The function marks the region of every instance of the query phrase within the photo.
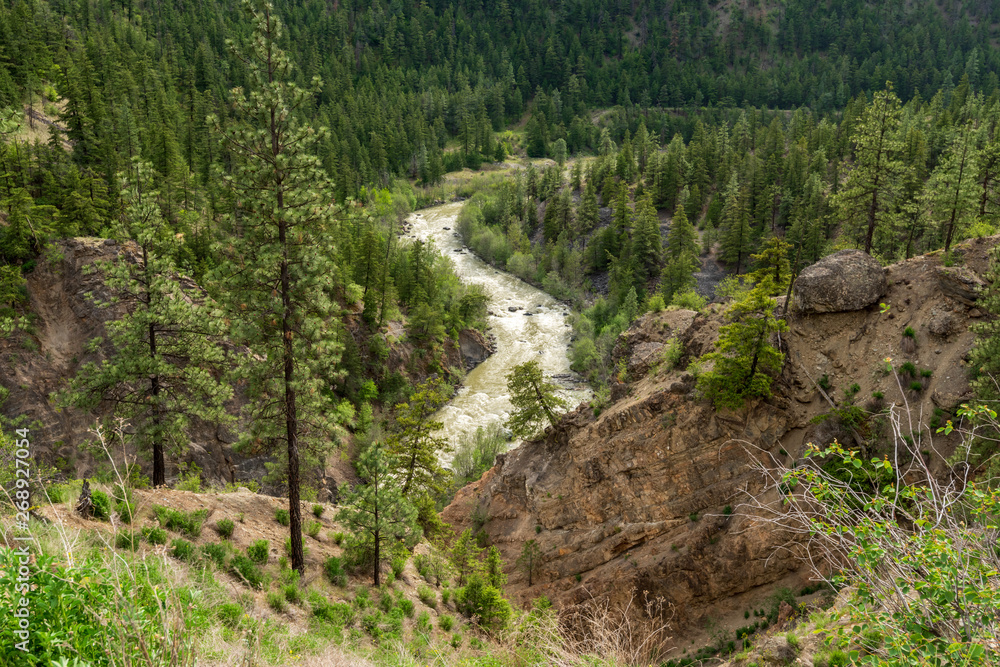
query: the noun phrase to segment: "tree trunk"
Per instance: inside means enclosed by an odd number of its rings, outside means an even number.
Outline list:
[[[165,485],[165,461],[163,445],[160,432],[161,418],[159,402],[160,384],[158,374],[154,374],[150,376],[154,426],[152,446],[153,470],[153,478],[152,483],[154,488]],[[148,324],[148,339],[150,360],[155,363],[157,354],[155,326],[152,322]],[[150,280],[149,275],[149,263],[147,249],[143,246],[143,265],[146,276],[146,306],[148,310],[151,306],[151,297],[149,291]]]

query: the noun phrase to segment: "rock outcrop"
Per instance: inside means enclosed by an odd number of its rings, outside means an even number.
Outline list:
[[[887,287],[885,272],[881,265],[869,255],[859,250],[841,250],[804,269],[795,281],[793,304],[800,313],[830,313],[860,310],[876,302],[885,294]]]
[[[480,480],[462,489],[442,517],[458,529],[473,528],[513,566],[527,540],[536,540],[545,556],[530,588],[525,573],[510,566],[507,592],[523,604],[543,593],[563,608],[591,599],[627,602],[632,589],[663,597],[672,606],[674,635],[687,646],[710,617],[733,628],[744,625],[743,609],[760,607],[777,584],[800,588],[808,583],[807,571],[786,534],[756,520],[754,503],[778,499],[766,491],[756,465],[792,464],[803,456],[807,442],[852,444],[853,429],[840,423],[817,383],[826,375],[829,396],[842,405],[849,390],[860,404],[877,391],[901,407],[903,399],[894,376],[882,374],[887,356],[933,372],[921,395],[905,397],[927,423],[936,408],[948,417],[970,395],[963,361],[975,337],[967,328],[977,311],[942,290],[936,269],[941,257],[929,255],[888,267],[868,269],[864,296],[833,296],[826,307],[843,308],[884,297],[890,312],[862,308],[818,317],[793,310],[780,343],[786,354],[785,370],[773,385],[774,397],[737,412],[717,411],[696,395],[694,378],[684,371],[689,361],[713,348],[724,308],[712,305],[704,314],[678,310],[644,315],[620,338],[613,352],[615,363],[625,359],[629,372],[625,382],[612,388],[610,403],[596,410],[585,403],[543,434],[507,453]],[[971,243],[958,252],[972,275],[986,274],[988,243]],[[656,362],[671,337],[683,345],[683,354],[673,370]],[[916,349],[907,355],[898,348],[905,327],[914,328]],[[958,440],[935,435],[935,448],[946,455]],[[849,272],[833,278],[832,285],[842,284]],[[936,458],[931,466],[943,471],[945,462]],[[847,265],[860,259],[847,252]]]
[[[496,351],[495,342],[477,330],[473,329],[465,329],[459,332],[458,344],[464,366],[466,370],[470,370],[487,359],[491,355]]]

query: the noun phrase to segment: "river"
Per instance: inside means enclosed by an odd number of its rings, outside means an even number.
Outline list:
[[[464,246],[455,228],[462,203],[450,203],[418,211],[410,217],[410,235],[425,241],[432,241],[437,249],[452,260],[457,274],[464,283],[481,285],[489,298],[489,331],[496,340],[496,352],[467,374],[455,397],[439,411],[435,419],[444,423],[443,434],[454,446],[462,434],[507,418],[512,407],[505,377],[514,366],[533,360],[539,361],[545,376],[560,387],[560,395],[574,407],[591,396],[589,389],[571,369],[568,354],[572,329],[569,324],[569,308],[546,293],[505,272],[495,269],[478,258]]]

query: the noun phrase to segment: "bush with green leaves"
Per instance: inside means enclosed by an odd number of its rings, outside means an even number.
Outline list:
[[[116,656],[117,664],[145,665],[145,655],[169,655],[173,649],[178,651],[178,665],[193,660],[189,638],[182,634],[176,647],[171,645],[174,623],[183,624],[178,603],[168,591],[155,588],[143,569],[137,568],[130,572],[113,572],[106,564],[90,559],[84,559],[71,566],[64,557],[35,551],[31,566],[30,629],[26,636],[20,636],[20,619],[14,615],[24,582],[19,582],[20,554],[14,549],[0,546],[0,607],[6,611],[0,615],[0,654],[13,664],[34,667],[68,664],[103,666],[110,665],[109,656]],[[26,651],[19,650],[14,644],[27,640]]]
[[[428,586],[422,584],[418,586],[417,593],[420,600],[429,607],[433,608],[437,608],[437,601],[438,597],[436,591]]]
[[[119,549],[125,549],[133,551],[137,549],[139,545],[139,536],[133,532],[124,530],[120,530],[116,533],[115,540],[115,546]]]
[[[180,538],[178,538],[171,541],[171,555],[179,560],[190,562],[194,560],[195,552],[195,546],[190,542]]]
[[[219,605],[214,608],[215,615],[224,625],[230,628],[234,628],[238,626],[245,612],[243,608],[238,603],[232,602],[227,602]]]
[[[248,557],[241,554],[235,554],[230,562],[230,568],[233,573],[247,585],[258,590],[263,588],[266,580],[263,573],[254,561]]]
[[[331,584],[342,587],[346,586],[347,580],[347,575],[342,565],[341,559],[335,556],[331,556],[324,561],[324,575]]]
[[[454,625],[454,619],[451,615],[443,614],[438,619],[439,626],[442,630],[446,632],[450,632]]]
[[[203,509],[186,512],[157,505],[153,505],[153,512],[161,525],[168,530],[183,533],[195,538],[200,536],[202,525],[208,514],[208,509]]]
[[[225,518],[220,520],[216,524],[216,532],[224,539],[230,539],[233,534],[235,526],[234,522],[231,519]]]
[[[788,488],[780,505],[757,507],[766,521],[780,522],[784,529],[799,533],[818,562],[836,562],[841,573],[832,584],[856,586],[857,603],[853,605],[854,629],[840,635],[834,647],[846,650],[860,644],[862,651],[850,653],[856,665],[960,665],[998,664],[1000,653],[994,639],[1000,635],[1000,590],[995,584],[1000,565],[996,518],[1000,513],[1000,490],[973,480],[967,454],[980,429],[997,427],[996,411],[981,405],[959,409],[959,415],[976,425],[965,432],[949,475],[937,476],[920,453],[921,447],[932,447],[931,435],[907,435],[910,417],[893,406],[887,414],[893,454],[865,458],[835,442],[827,447],[808,446],[808,460],[834,460],[843,474],[830,474],[827,463],[811,463],[769,475],[772,485]],[[951,421],[937,431],[949,434],[956,430]],[[909,461],[907,466],[895,467],[896,460]],[[871,481],[859,485],[857,477]],[[822,571],[813,574],[825,581]]]
[[[155,545],[162,545],[167,543],[168,536],[165,530],[162,528],[154,526],[146,526],[141,529],[140,533],[143,539],[149,543]]]
[[[96,489],[92,489],[91,495],[93,518],[105,521],[109,521],[112,513],[112,502],[110,498],[105,492]]]
[[[281,508],[275,510],[275,520],[283,526],[288,527],[290,523],[290,517],[289,510]]]
[[[267,603],[275,612],[284,613],[287,609],[286,601],[282,594],[276,591],[269,591],[267,594]]]
[[[253,544],[246,547],[246,553],[248,558],[255,563],[263,565],[268,562],[270,550],[269,541],[261,539],[254,542]]]
[[[671,299],[671,305],[679,308],[697,311],[702,311],[707,304],[707,300],[692,290],[675,293]]]
[[[312,512],[316,518],[320,518],[323,514],[325,510],[324,506],[320,504],[314,504],[312,507]]]
[[[318,521],[312,521],[307,524],[305,531],[307,535],[315,539],[318,539],[319,534],[322,528],[322,524]]]
[[[460,611],[470,618],[474,619],[479,626],[490,631],[498,631],[504,628],[513,615],[513,610],[510,604],[495,587],[491,586],[478,574],[474,574],[469,579],[467,584],[456,592],[456,602]]]
[[[748,399],[769,397],[773,376],[780,372],[785,356],[770,344],[772,334],[788,331],[787,324],[774,316],[774,300],[768,295],[769,281],[765,280],[749,291],[744,298],[731,305],[726,314],[730,323],[721,327],[715,351],[703,355],[702,361],[714,361],[714,367],[698,377],[698,387],[718,408],[741,409]]]
[[[346,627],[351,625],[355,618],[355,612],[352,606],[346,603],[332,603],[316,591],[311,591],[308,596],[308,601],[309,607],[313,616],[338,627]]]
[[[204,557],[212,562],[220,569],[224,569],[227,555],[227,548],[221,544],[213,543],[208,543],[201,547]]]

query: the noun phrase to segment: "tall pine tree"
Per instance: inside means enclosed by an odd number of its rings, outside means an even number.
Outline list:
[[[309,91],[292,84],[292,65],[279,46],[283,29],[269,2],[244,0],[254,30],[249,44],[234,50],[245,65],[249,90],[234,89],[233,99],[238,121],[219,127],[233,154],[234,168],[225,180],[237,203],[230,221],[230,239],[218,249],[227,258],[219,271],[233,321],[233,338],[250,348],[238,372],[247,385],[249,421],[242,445],[264,450],[285,459],[290,518],[291,566],[301,573],[304,569],[300,513],[301,448],[318,464],[331,443],[338,439],[333,406],[326,396],[342,347],[329,323],[339,312],[331,298],[338,273],[330,258],[335,256],[328,232],[335,215],[331,188],[319,161],[310,151],[326,133],[301,123],[298,114],[320,87],[317,79]]]

